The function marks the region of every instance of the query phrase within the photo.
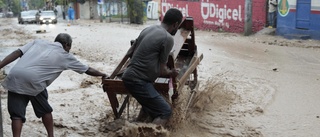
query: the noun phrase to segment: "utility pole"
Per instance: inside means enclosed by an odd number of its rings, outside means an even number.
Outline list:
[[[245,19],[244,34],[245,36],[249,36],[252,32],[252,0],[245,0]]]
[[[6,4],[7,4],[5,12],[6,17],[8,12],[9,12],[10,6],[10,0],[7,0]]]
[[[100,14],[100,22],[103,22],[103,17],[102,8],[102,4],[99,4]]]
[[[98,0],[99,11],[100,13],[99,18],[100,16],[100,22],[103,22],[103,17],[102,10],[102,6],[104,2],[103,0]]]
[[[120,0],[121,4],[120,12],[121,14],[121,23],[123,23],[123,2],[121,1]]]

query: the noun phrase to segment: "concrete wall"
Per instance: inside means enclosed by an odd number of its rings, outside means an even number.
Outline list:
[[[80,6],[80,19],[90,19],[90,8],[89,3],[87,0],[84,4],[80,4],[79,8]]]
[[[98,5],[96,1],[95,1],[91,3],[88,2],[90,1],[87,1],[83,4],[79,4],[79,9],[80,13],[79,18],[82,19],[90,19],[90,14],[94,14],[93,15],[94,20],[95,19],[99,19],[98,10],[97,12],[97,7]],[[90,11],[90,4],[93,4],[91,5],[92,11],[92,13]]]
[[[113,1],[115,2],[106,3],[106,2],[101,5],[103,15],[107,16],[118,15],[122,14],[125,15],[127,14],[127,7],[125,2],[121,3],[123,4],[116,2],[118,1]],[[90,19],[90,5],[89,1],[87,1],[83,4],[79,4],[80,10],[80,19]],[[91,5],[94,19],[100,19],[100,5],[97,4],[97,2],[92,2]],[[121,8],[122,5],[122,10]]]
[[[188,1],[174,0],[161,0],[161,16],[163,16],[168,9],[173,7],[181,10],[184,16],[190,16],[194,18],[194,23],[196,28],[203,30],[208,30],[223,31],[240,33],[244,32],[245,16],[245,0],[233,0],[229,1],[213,0],[203,0],[195,2]],[[266,23],[266,0],[252,0],[252,31],[255,32],[263,29]]]

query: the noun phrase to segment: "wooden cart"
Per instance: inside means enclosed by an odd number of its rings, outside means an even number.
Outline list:
[[[179,74],[176,78],[162,77],[158,77],[155,82],[154,85],[158,92],[162,94],[164,97],[173,102],[178,96],[182,90],[184,86],[189,86],[190,90],[195,91],[198,85],[197,72],[197,66],[203,58],[203,55],[198,56],[197,49],[195,42],[194,26],[192,17],[186,17],[182,22],[179,27],[179,29],[174,37],[174,46],[170,54],[167,64],[169,68],[174,68],[180,70]],[[124,56],[120,63],[115,69],[109,78],[102,81],[103,86],[103,90],[107,93],[112,109],[116,119],[120,118],[127,104],[129,105],[129,99],[130,95],[123,83],[121,79],[121,74],[126,68],[130,59],[128,56]],[[124,95],[126,96],[120,107],[120,104],[117,95]],[[169,84],[172,84],[171,89],[169,90]],[[173,90],[173,95],[168,92]]]

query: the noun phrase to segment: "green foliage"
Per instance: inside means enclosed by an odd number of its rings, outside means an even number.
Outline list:
[[[55,5],[67,5],[72,2],[73,3],[77,2],[78,3],[83,4],[88,1],[95,1],[95,2],[98,0],[55,0]]]
[[[43,0],[29,0],[28,5],[29,5],[29,9],[35,9],[33,10],[42,9],[45,5],[45,1]]]
[[[3,9],[6,5],[5,0],[0,0],[0,9]]]
[[[55,5],[67,5],[71,2],[76,2],[76,0],[55,0]]]
[[[55,4],[58,5],[64,5],[66,0],[55,0]]]
[[[87,1],[85,0],[75,0],[77,1],[77,3],[83,4]]]
[[[127,0],[128,4],[128,10],[130,18],[130,23],[140,24],[144,24],[143,23],[146,19],[146,14],[144,13],[144,9],[146,6],[144,2],[141,1],[143,0]]]
[[[112,15],[112,18],[128,18],[128,15],[122,15],[122,17],[119,13],[118,15]]]
[[[12,12],[13,12],[14,15],[18,15],[20,12],[21,11],[20,7],[21,9],[20,4],[20,0],[11,0],[13,1],[9,1],[12,2],[10,4],[11,8],[10,6]]]

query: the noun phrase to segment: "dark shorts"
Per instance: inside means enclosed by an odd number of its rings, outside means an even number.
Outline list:
[[[128,89],[131,94],[142,106],[143,111],[150,115],[153,119],[159,117],[163,119],[169,119],[172,113],[171,107],[168,102],[164,99],[164,97],[160,95],[154,87],[152,83],[140,80],[134,81],[123,80],[124,86]]]
[[[23,122],[23,124],[26,120],[25,116],[26,112],[26,108],[30,100],[31,102],[35,113],[38,118],[42,117],[45,114],[50,113],[53,111],[51,106],[49,105],[48,100],[48,94],[46,89],[40,93],[36,96],[32,96],[19,94],[9,91],[8,94],[8,111],[12,120],[17,119],[21,119]]]

